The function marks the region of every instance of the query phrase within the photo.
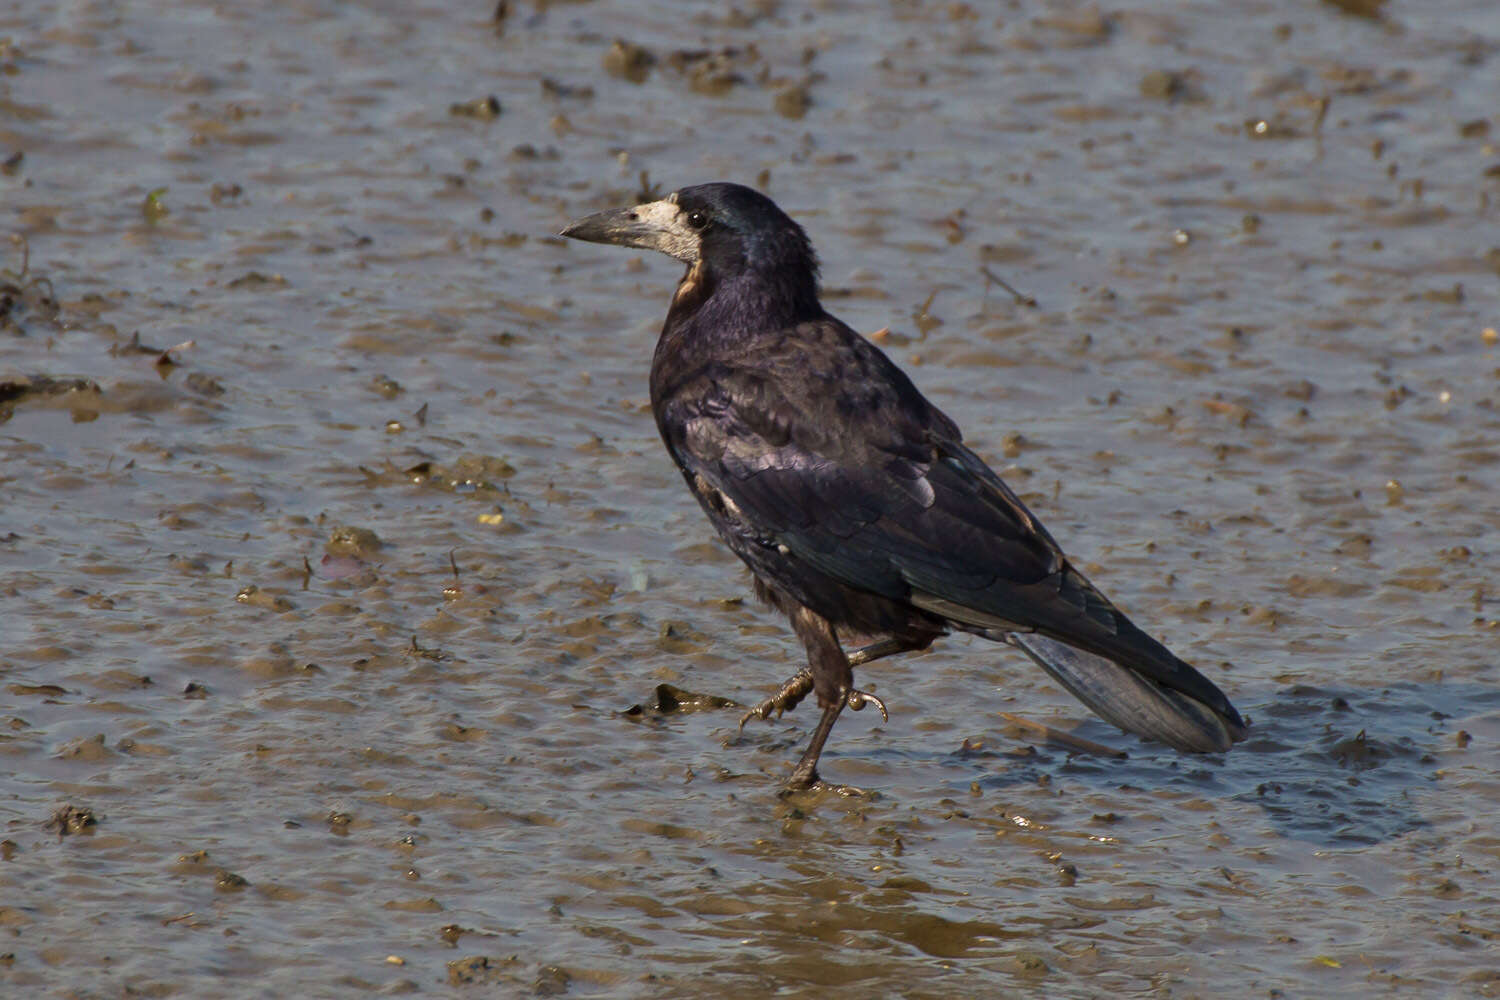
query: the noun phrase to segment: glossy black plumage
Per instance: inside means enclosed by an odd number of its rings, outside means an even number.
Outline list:
[[[999,639],[1036,634],[1017,644],[1107,719],[1189,750],[1223,750],[1244,733],[1244,723],[1219,688],[1137,628],[1081,575],[1011,490],[963,442],[959,431],[876,346],[824,311],[817,298],[817,261],[803,230],[761,194],[733,184],[710,184],[682,189],[664,201],[590,216],[563,231],[575,238],[662,250],[688,263],[652,359],[651,398],[661,437],[720,536],[753,571],[760,594],[787,613],[808,650],[810,680],[825,715],[792,781],[800,786],[817,782],[816,756],[842,706],[861,702],[840,640],[872,644],[857,661],[922,647],[953,628]],[[799,676],[754,714],[792,707],[810,686]]]

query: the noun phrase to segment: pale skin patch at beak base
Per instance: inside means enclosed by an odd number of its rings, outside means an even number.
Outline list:
[[[695,264],[700,260],[701,242],[698,233],[687,226],[683,212],[677,203],[677,197],[675,192],[666,199],[636,206],[632,211],[638,219],[655,237],[641,246],[659,251],[689,264]]]
[[[639,205],[629,209],[611,209],[576,221],[563,229],[561,234],[568,237],[593,242],[660,251],[691,266],[701,259],[701,238],[699,233],[688,225],[686,215],[677,203],[675,194],[666,199]]]

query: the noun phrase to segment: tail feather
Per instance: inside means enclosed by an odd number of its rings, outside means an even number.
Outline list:
[[[1224,752],[1246,735],[1246,727],[1237,717],[1229,719],[1202,702],[1106,658],[1035,633],[1011,633],[995,636],[1021,649],[1060,684],[1102,718],[1125,731],[1162,742],[1184,752]]]

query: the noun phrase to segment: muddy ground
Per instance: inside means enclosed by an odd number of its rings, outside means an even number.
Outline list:
[[[609,996],[1500,996],[1500,642],[1500,118],[1500,9],[1491,3],[817,3],[203,4],[82,2],[0,10],[0,994],[22,996],[344,996],[371,993]],[[551,236],[571,217],[713,178],[758,184],[805,225],[822,254],[827,305],[884,345],[1018,490],[1090,576],[1138,621],[1215,679],[1256,724],[1228,756],[1186,758],[1117,733],[1003,648],[962,639],[860,672],[894,713],[842,719],[823,762],[826,775],[879,791],[865,800],[776,795],[816,716],[810,707],[737,735],[735,703],[759,700],[796,667],[797,646],[713,537],[660,446],[645,400],[648,358],[679,266]],[[1078,752],[1039,736],[1038,723],[1127,752],[1125,759]],[[663,710],[659,684],[709,698]]]

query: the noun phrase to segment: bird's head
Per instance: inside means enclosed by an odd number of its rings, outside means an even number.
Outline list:
[[[592,242],[656,250],[689,264],[689,278],[695,286],[712,287],[743,277],[757,278],[786,290],[790,286],[816,301],[817,259],[804,230],[767,197],[748,187],[721,182],[684,187],[662,199],[626,208],[606,210],[575,221],[561,231],[562,236]]]

